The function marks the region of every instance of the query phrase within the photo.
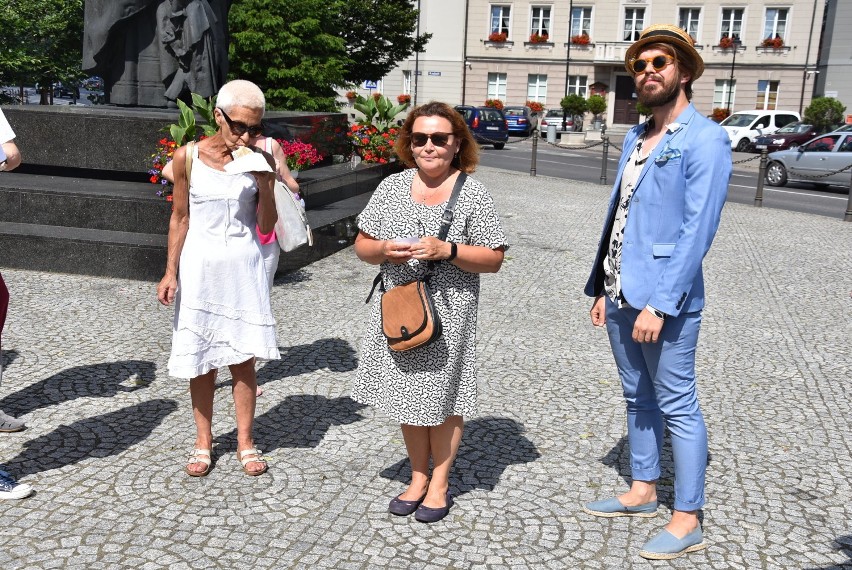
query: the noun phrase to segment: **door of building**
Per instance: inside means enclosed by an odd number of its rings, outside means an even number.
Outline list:
[[[625,124],[634,125],[639,123],[639,114],[636,109],[637,99],[633,78],[629,76],[616,76],[615,103],[613,113],[613,122],[617,124]]]

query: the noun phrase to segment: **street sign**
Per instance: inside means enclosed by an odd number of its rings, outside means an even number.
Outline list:
[[[377,86],[377,81],[367,80],[364,83],[364,88],[367,89],[375,89],[379,86]]]
[[[428,74],[430,76],[441,76],[441,72],[439,71],[429,71]]]

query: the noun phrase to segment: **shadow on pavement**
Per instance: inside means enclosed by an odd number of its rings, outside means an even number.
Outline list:
[[[83,397],[111,397],[120,392],[132,392],[150,385],[156,375],[156,367],[153,362],[137,360],[123,360],[68,368],[60,372],[0,399],[0,408],[15,416],[27,414],[37,409]],[[10,377],[14,374],[14,370],[4,370],[4,374]]]
[[[353,370],[358,366],[357,353],[347,341],[339,338],[328,338],[317,340],[309,344],[300,345],[289,347],[279,347],[282,359],[267,361],[257,370],[257,381],[258,385],[321,369],[327,369],[333,372],[348,372]]]
[[[467,421],[457,458],[450,476],[450,484],[454,496],[460,496],[474,489],[494,490],[506,468],[511,465],[533,462],[541,456],[532,442],[523,435],[524,429],[522,424],[507,418],[485,417]],[[380,472],[380,476],[408,484],[411,478],[410,461],[405,458]]]
[[[805,570],[847,570],[852,569],[852,535],[844,535],[835,539],[834,543],[832,547],[846,555],[849,559],[834,565],[820,568],[809,568]]]
[[[0,364],[5,372],[7,367],[11,365],[20,355],[18,351],[13,349],[14,350],[6,350],[0,351]]]
[[[177,403],[169,399],[154,399],[105,414],[76,421],[69,425],[61,425],[51,432],[26,442],[23,450],[19,455],[4,463],[15,476],[20,478],[29,475],[75,464],[90,457],[103,458],[114,456],[145,440],[156,427],[169,415],[177,409]]]
[[[331,426],[351,424],[365,419],[359,412],[365,405],[356,402],[349,397],[326,398],[320,395],[291,395],[265,413],[255,418],[254,429],[254,439],[259,449],[269,453],[281,448],[302,448],[317,447]],[[237,433],[236,429],[215,438],[213,443],[218,445],[217,454],[236,452]]]

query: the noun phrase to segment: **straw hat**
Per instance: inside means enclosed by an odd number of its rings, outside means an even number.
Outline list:
[[[679,48],[678,53],[683,56],[691,59],[695,71],[692,81],[697,80],[704,72],[704,62],[694,47],[695,42],[692,37],[679,27],[667,24],[657,24],[648,27],[641,32],[640,38],[627,49],[625,56],[625,66],[632,75],[631,63],[635,60],[646,45],[654,43],[665,43]]]

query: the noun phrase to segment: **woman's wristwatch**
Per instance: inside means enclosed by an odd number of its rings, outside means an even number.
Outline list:
[[[454,242],[449,242],[451,247],[451,251],[449,257],[445,259],[447,260],[445,261],[451,262],[456,258],[457,254],[457,244]]]

